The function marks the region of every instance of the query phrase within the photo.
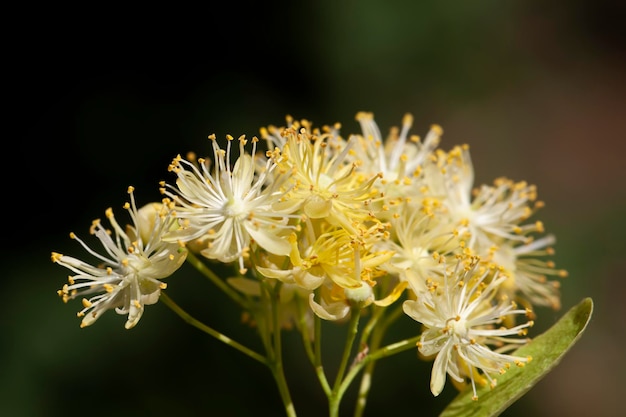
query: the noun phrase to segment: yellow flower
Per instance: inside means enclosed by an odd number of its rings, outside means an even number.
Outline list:
[[[333,225],[342,227],[354,234],[359,224],[371,220],[377,220],[371,210],[372,200],[378,197],[373,186],[374,181],[378,178],[378,174],[364,175],[356,172],[356,164],[347,158],[353,142],[346,142],[338,138],[334,132],[328,131],[323,133],[318,130],[313,130],[308,122],[302,121],[280,131],[282,148],[276,148],[272,154],[282,173],[288,177],[291,185],[286,188],[283,204],[276,207],[290,207],[291,211],[300,210],[311,219],[323,219]]]
[[[58,293],[65,302],[78,297],[96,294],[82,300],[83,308],[77,315],[82,318],[81,327],[92,325],[106,310],[115,309],[118,314],[129,315],[125,327],[129,329],[135,326],[143,314],[144,306],[157,303],[161,289],[166,288],[166,284],[160,281],[170,275],[181,266],[186,257],[186,251],[180,249],[179,244],[163,242],[162,237],[174,224],[168,208],[169,202],[150,204],[138,210],[135,204],[132,187],[129,187],[130,203],[126,203],[124,207],[129,213],[133,222],[124,230],[117,222],[111,209],[106,210],[106,216],[113,228],[114,236],[97,219],[92,223],[91,232],[98,238],[104,249],[103,253],[96,252],[74,234],[70,235],[98,260],[99,266],[94,266],[76,258],[52,252],[52,261],[69,269],[75,273]]]
[[[360,236],[351,236],[343,229],[338,229],[333,232],[323,234],[317,239],[309,257],[305,259],[300,258],[299,253],[293,251],[291,257],[294,264],[299,266],[306,265],[310,268],[319,268],[324,272],[318,276],[324,277],[318,291],[318,302],[315,298],[315,293],[309,294],[309,304],[313,311],[321,318],[328,320],[339,320],[345,318],[349,312],[351,306],[367,307],[371,304],[382,306],[388,306],[399,298],[406,286],[406,282],[394,281],[388,294],[377,294],[374,290],[378,279],[387,275],[382,266],[393,256],[393,252],[386,250],[376,251],[372,250],[374,243],[384,238],[385,233],[375,227]]]

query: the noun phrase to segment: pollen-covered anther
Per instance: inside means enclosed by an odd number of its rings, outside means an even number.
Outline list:
[[[544,225],[543,222],[539,221],[538,220],[535,224],[535,225],[537,232],[542,233],[546,232],[545,231]]]

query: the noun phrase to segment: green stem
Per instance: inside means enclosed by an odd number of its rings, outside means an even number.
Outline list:
[[[364,411],[371,386],[373,373],[376,363],[375,361],[370,361],[365,367],[361,379],[354,415],[354,417],[361,417]],[[374,331],[371,341],[368,347],[374,351],[378,349],[380,345],[384,331]]]
[[[298,315],[298,328],[301,334],[302,338],[302,342],[304,346],[307,356],[311,364],[315,364],[315,355],[313,349],[313,342],[310,336],[310,329],[307,322],[307,317],[306,312],[301,299],[297,298],[296,300],[296,304]]]
[[[286,413],[287,417],[296,417],[297,415],[290,394],[284,373],[283,367],[281,363],[276,362],[270,366],[273,375],[279,391]]]
[[[314,315],[314,319],[313,340],[309,337],[310,331],[307,321],[306,323],[306,310],[299,299],[297,303],[299,319],[299,325],[303,343],[307,356],[313,367],[324,393],[328,396],[330,396],[332,390],[331,389],[323,369],[321,362],[321,344],[319,343],[321,336],[321,321],[317,315]]]
[[[362,333],[361,344],[365,344],[371,332],[372,337],[368,347],[373,352],[378,350],[382,342],[383,338],[391,324],[397,320],[403,311],[401,307],[396,308],[389,314],[383,318],[380,324],[376,325],[383,315],[389,309],[377,307],[367,325]],[[373,373],[376,365],[376,361],[370,361],[365,367],[361,379],[354,415],[354,417],[362,417],[367,403],[367,399],[371,386]]]
[[[314,341],[312,341],[309,334],[310,330],[306,320],[306,315],[305,308],[302,304],[301,300],[297,301],[299,321],[299,328],[302,336],[302,340],[307,356],[313,367],[324,393],[328,396],[330,396],[332,390],[331,389],[321,364],[320,349],[319,345],[315,343],[321,336],[320,330],[317,326],[321,326],[321,321],[315,314],[314,323]],[[320,359],[318,363],[318,358]]]
[[[160,300],[172,310],[186,322],[204,332],[224,343],[240,351],[255,360],[263,364],[268,365],[267,359],[263,356],[243,345],[226,336],[203,323],[193,317],[174,302],[165,292],[161,292],[160,296]]]
[[[386,346],[377,350],[371,354],[367,355],[362,361],[356,363],[349,371],[342,383],[338,391],[338,395],[341,396],[349,386],[352,381],[362,368],[372,362],[404,351],[415,347],[421,336],[415,336],[415,337],[397,342]]]
[[[270,358],[268,363],[273,375],[279,391],[287,417],[296,417],[296,411],[290,393],[287,381],[284,372],[282,349],[281,328],[279,318],[280,290],[282,283],[278,283],[273,287],[262,281],[263,294],[266,294],[270,303],[270,307],[272,336],[271,351],[267,351]]]
[[[358,331],[358,327],[361,311],[361,306],[352,308],[350,320],[348,327],[348,332],[342,357],[329,400],[329,417],[337,417],[339,414],[339,408],[343,394],[346,390],[342,388],[343,384],[342,382]]]
[[[322,331],[321,327],[322,325],[321,318],[314,313],[314,363],[313,363],[316,374],[325,393],[328,398],[331,394],[331,388],[325,374],[322,362],[322,352],[321,345]]]
[[[375,361],[371,361],[366,365],[362,375],[361,376],[361,381],[359,386],[359,390],[355,408],[354,417],[362,417],[367,403],[367,400],[371,386],[373,373],[376,363]]]
[[[218,276],[202,261],[194,254],[190,251],[188,251],[186,261],[193,265],[193,266],[235,302],[245,309],[248,309],[248,303],[244,297],[243,297]]]

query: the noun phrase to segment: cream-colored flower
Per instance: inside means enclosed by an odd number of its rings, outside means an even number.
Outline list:
[[[447,218],[444,213],[440,212],[425,199],[421,205],[405,202],[398,209],[391,221],[391,238],[379,242],[375,247],[391,251],[395,254],[383,267],[391,273],[398,274],[401,280],[408,282],[409,286],[414,292],[426,291],[426,283],[428,279],[435,279],[442,274],[441,264],[445,258],[451,258],[464,251],[464,242],[452,223]]]
[[[544,258],[555,253],[551,246],[557,241],[553,235],[548,235],[528,243],[518,244],[504,243],[497,247],[494,247],[492,260],[503,268],[508,278],[501,286],[500,292],[525,305],[545,306],[557,310],[561,308],[560,281],[556,280],[549,280],[548,277],[558,277],[563,278],[567,276],[567,271],[560,269],[556,269],[553,261]]]
[[[476,400],[476,382],[484,383],[484,377],[490,382],[492,387],[496,385],[496,380],[493,375],[505,372],[512,364],[523,366],[531,358],[505,354],[527,342],[527,338],[518,338],[509,336],[526,336],[528,326],[532,326],[533,321],[507,328],[502,325],[505,318],[531,314],[528,310],[518,308],[505,297],[495,300],[498,288],[506,278],[487,268],[479,267],[477,258],[471,257],[458,262],[455,270],[446,273],[442,281],[433,284],[428,291],[418,293],[415,300],[406,300],[403,305],[405,314],[424,325],[425,329],[418,343],[419,352],[427,357],[436,356],[432,369],[430,387],[433,395],[438,396],[445,386],[446,374],[460,383],[470,380]]]
[[[221,149],[217,143],[215,136],[211,135],[214,157],[212,171],[207,160],[199,159],[197,165],[178,156],[173,161],[169,168],[177,175],[176,187],[163,182],[161,192],[172,198],[176,205],[174,214],[180,221],[180,228],[167,235],[166,240],[187,242],[200,241],[206,246],[200,251],[203,256],[223,262],[230,262],[238,260],[240,269],[245,272],[244,262],[249,253],[252,242],[270,253],[284,256],[290,252],[291,247],[284,234],[293,228],[289,223],[291,207],[277,208],[275,205],[285,193],[281,187],[289,176],[272,177],[272,173],[277,167],[270,159],[266,159],[265,170],[257,175],[255,171],[255,164],[251,155],[246,153],[244,146],[247,142],[244,136],[239,137],[239,156],[232,169],[230,165],[232,136],[228,136],[228,145],[226,150]],[[257,138],[253,138],[252,156],[256,153]]]
[[[537,196],[536,187],[523,181],[515,182],[506,178],[497,178],[492,186],[483,185],[473,190],[474,174],[468,145],[454,147],[450,152],[437,151],[429,164],[425,166],[424,176],[430,196],[439,199],[449,212],[450,217],[457,223],[461,233],[469,233],[467,246],[480,256],[485,256],[493,245],[497,245],[505,241],[528,242],[532,239],[528,235],[533,232],[543,232],[543,224],[538,221],[524,224],[539,208],[543,207],[543,202],[536,200]]]
[[[118,224],[111,209],[106,210],[106,216],[114,231],[107,230],[98,219],[92,223],[91,233],[98,238],[103,247],[102,254],[94,250],[72,232],[71,237],[79,242],[98,262],[97,266],[66,255],[52,252],[52,261],[73,271],[75,275],[69,276],[69,283],[57,292],[65,302],[78,297],[83,297],[83,308],[77,315],[82,318],[81,327],[92,325],[106,310],[114,309],[119,314],[128,316],[125,326],[128,330],[135,326],[143,314],[144,306],[157,303],[161,290],[167,286],[161,280],[169,276],[180,267],[188,253],[175,243],[166,243],[161,238],[175,224],[169,213],[169,202],[149,204],[138,210],[135,204],[132,187],[129,187],[130,203],[126,203],[124,207],[130,214],[133,224],[123,228]]]
[[[375,185],[385,194],[384,204],[391,207],[401,201],[416,197],[421,197],[421,189],[422,166],[439,144],[443,129],[437,125],[433,125],[422,142],[418,135],[408,135],[413,122],[413,115],[407,114],[403,117],[401,130],[393,126],[388,136],[384,140],[371,112],[358,112],[355,119],[361,124],[362,135],[351,135],[349,139],[356,142],[351,151],[352,158],[357,165],[357,170],[367,175],[380,173],[380,178]]]

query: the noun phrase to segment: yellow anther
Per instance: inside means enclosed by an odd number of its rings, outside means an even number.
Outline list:
[[[543,233],[545,231],[543,222],[539,221],[538,220],[535,224],[538,232],[541,233]]]
[[[435,134],[440,136],[443,134],[443,130],[441,126],[437,124],[433,124],[432,126],[431,124],[431,129]]]

